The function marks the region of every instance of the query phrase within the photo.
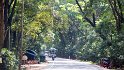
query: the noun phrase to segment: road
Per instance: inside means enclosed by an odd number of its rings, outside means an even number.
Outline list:
[[[92,64],[88,62],[82,62],[75,60],[66,59],[60,58],[56,58],[53,62],[51,58],[47,58],[48,62],[48,64],[45,68],[44,66],[44,69],[41,70],[107,70],[109,69],[105,69],[99,66]]]

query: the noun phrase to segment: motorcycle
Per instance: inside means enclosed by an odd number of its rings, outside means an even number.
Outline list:
[[[53,61],[55,60],[55,54],[51,54],[53,55],[51,56]]]

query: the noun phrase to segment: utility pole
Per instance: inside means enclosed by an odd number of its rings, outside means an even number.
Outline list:
[[[22,14],[21,19],[21,39],[20,46],[19,57],[20,61],[19,66],[19,70],[21,70],[22,58],[22,53],[23,41],[23,29],[24,17],[24,0],[22,0],[22,12],[21,16]]]

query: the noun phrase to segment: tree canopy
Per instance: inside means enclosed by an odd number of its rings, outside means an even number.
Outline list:
[[[7,48],[9,51],[14,52],[18,60],[18,56],[17,56],[20,45],[21,35],[21,29],[20,31],[22,16],[24,21],[23,28],[24,26],[23,31],[24,31],[23,36],[23,45],[22,50],[24,51],[27,49],[31,49],[39,53],[42,51],[48,50],[51,46],[57,49],[57,56],[75,59],[87,60],[97,62],[98,60],[96,59],[103,57],[116,57],[120,58],[124,57],[124,45],[124,35],[123,37],[124,31],[124,18],[123,13],[124,15],[124,10],[123,3],[124,5],[124,0],[24,0],[24,16],[20,15],[22,14],[22,1],[20,0],[9,0],[11,1],[5,0],[4,3],[4,8],[2,4],[1,6],[2,0],[0,2],[0,11],[4,10],[4,14],[0,12],[0,19],[3,19],[4,16],[4,23],[3,20],[0,20],[0,31],[1,35],[0,36],[0,47]],[[3,32],[2,29],[4,26],[5,26],[5,28]],[[4,45],[2,47],[1,43],[3,43],[4,41]]]

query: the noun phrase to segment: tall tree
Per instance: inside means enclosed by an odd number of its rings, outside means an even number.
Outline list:
[[[10,46],[10,34],[12,22],[12,19],[14,15],[15,9],[16,4],[17,0],[13,0],[9,1],[10,0],[5,0],[4,3],[4,19],[5,29],[6,33],[4,43],[4,47],[7,48]]]
[[[122,4],[120,0],[108,0],[112,10],[114,17],[116,21],[116,28],[118,32],[120,32],[122,28],[122,23],[124,23],[124,19],[123,15],[122,11],[123,12],[122,8]]]
[[[0,51],[3,46],[4,42],[4,0],[0,0]]]

